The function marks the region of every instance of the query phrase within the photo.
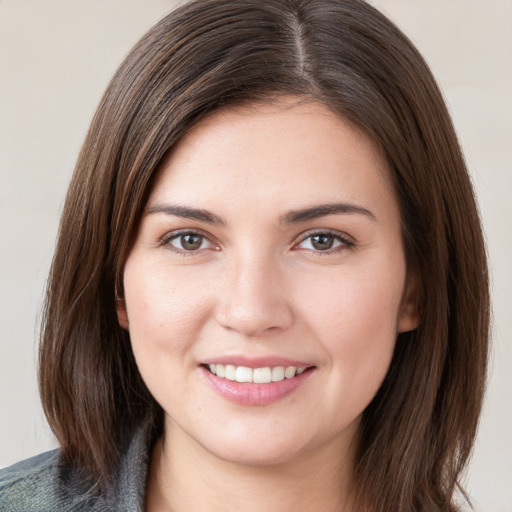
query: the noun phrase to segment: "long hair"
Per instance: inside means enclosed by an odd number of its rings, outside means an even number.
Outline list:
[[[157,434],[164,415],[143,382],[133,357],[128,334],[117,324],[116,301],[123,295],[122,278],[124,265],[159,164],[178,141],[197,121],[224,107],[253,102],[270,102],[284,94],[315,99],[362,129],[385,154],[400,207],[407,264],[419,275],[421,324],[414,332],[399,334],[390,369],[378,393],[363,414],[356,473],[359,509],[377,511],[453,511],[453,496],[473,444],[482,403],[488,351],[489,303],[486,257],[478,211],[465,163],[445,104],[427,65],[409,40],[384,16],[361,0],[198,0],[182,5],[151,29],[125,59],[103,96],[79,156],[62,215],[57,246],[47,287],[40,353],[40,388],[45,414],[61,446],[63,460],[73,462],[97,483],[105,484],[118,465],[121,448],[137,426],[150,417]]]

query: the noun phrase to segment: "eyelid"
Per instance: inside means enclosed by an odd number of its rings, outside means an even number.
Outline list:
[[[341,251],[347,249],[354,247],[356,243],[354,239],[348,235],[346,233],[330,229],[313,229],[301,234],[297,242],[293,244],[293,249],[298,250],[302,250],[296,247],[302,243],[309,238],[315,235],[329,235],[341,241],[341,245],[333,248],[322,251],[320,250],[302,249],[307,250],[316,254],[328,254]]]
[[[189,256],[196,255],[206,250],[213,250],[211,249],[200,249],[193,251],[187,251],[183,249],[182,250],[171,245],[170,242],[175,239],[182,235],[189,234],[199,235],[205,239],[213,246],[214,250],[218,250],[219,249],[218,245],[212,240],[212,236],[199,229],[193,228],[185,228],[183,229],[174,230],[165,234],[164,236],[160,238],[158,245],[181,255]]]

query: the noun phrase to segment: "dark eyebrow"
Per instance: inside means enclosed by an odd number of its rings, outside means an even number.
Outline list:
[[[318,205],[298,210],[294,210],[289,212],[283,216],[282,221],[290,224],[308,221],[321,217],[329,215],[344,214],[358,214],[365,215],[373,221],[377,221],[376,216],[369,210],[363,207],[349,203],[332,203],[326,204]]]
[[[284,215],[281,219],[281,222],[292,224],[311,220],[328,215],[345,214],[361,214],[366,216],[375,222],[377,220],[375,215],[369,210],[363,207],[348,203],[332,203],[328,204],[318,205],[298,210],[293,210]],[[212,224],[225,225],[226,223],[222,218],[206,210],[170,204],[158,204],[149,208],[146,212],[146,214],[162,213],[189,219],[193,219]]]
[[[225,221],[221,218],[206,210],[170,204],[157,204],[147,209],[146,214],[162,213],[175,216],[189,219],[193,219],[212,224],[224,225]]]

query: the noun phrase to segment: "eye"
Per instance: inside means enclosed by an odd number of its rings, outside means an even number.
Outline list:
[[[317,232],[305,236],[300,243],[295,246],[295,248],[309,250],[317,252],[326,252],[335,251],[339,248],[354,246],[354,244],[346,238],[338,234],[334,234],[329,232]]]
[[[199,233],[190,231],[182,232],[171,234],[162,240],[162,245],[170,246],[173,249],[184,252],[197,252],[206,249],[210,249],[215,247],[205,236]]]

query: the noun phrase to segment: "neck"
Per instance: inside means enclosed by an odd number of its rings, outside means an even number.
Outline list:
[[[264,510],[268,512],[281,512],[288,509],[297,512],[319,510],[326,512],[349,512],[353,509],[351,505],[352,480],[355,454],[355,443],[341,441],[335,446],[330,443],[299,455],[288,461],[269,465],[248,465],[238,462],[226,461],[209,452],[185,434],[176,424],[166,429],[165,434],[156,444],[152,458],[146,500],[146,512],[183,512],[193,510],[197,512],[211,511],[221,504],[224,512],[254,512]]]

